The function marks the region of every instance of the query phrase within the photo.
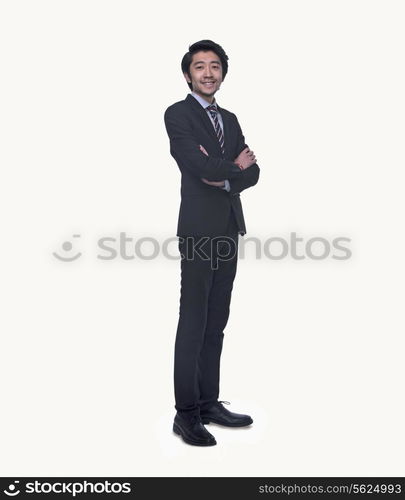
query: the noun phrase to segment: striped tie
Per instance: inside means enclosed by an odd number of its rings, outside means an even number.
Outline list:
[[[205,109],[209,111],[212,117],[214,124],[215,131],[221,147],[222,154],[224,154],[224,138],[222,130],[219,123],[217,113],[218,115],[218,111],[215,105],[211,105],[205,108]]]

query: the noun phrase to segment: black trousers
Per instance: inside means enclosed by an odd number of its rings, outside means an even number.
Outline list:
[[[181,284],[179,317],[175,345],[174,373],[175,405],[176,410],[186,416],[199,414],[200,410],[208,408],[219,398],[220,361],[224,335],[223,331],[228,321],[233,283],[236,274],[238,254],[238,228],[232,210],[226,235],[218,237],[179,237],[179,249],[181,256]]]

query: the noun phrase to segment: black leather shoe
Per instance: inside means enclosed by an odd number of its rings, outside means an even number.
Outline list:
[[[217,401],[214,405],[207,410],[200,409],[200,413],[203,424],[209,424],[210,422],[225,426],[232,427],[240,427],[247,426],[253,423],[252,419],[249,415],[234,413],[226,409],[221,403],[230,404],[229,402],[225,401]]]
[[[174,419],[173,430],[176,434],[180,435],[186,443],[197,446],[212,446],[217,444],[214,437],[204,426],[199,415],[192,416],[189,418],[182,417],[177,413]]]

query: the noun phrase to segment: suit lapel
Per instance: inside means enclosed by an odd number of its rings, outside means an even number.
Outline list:
[[[195,98],[191,94],[187,94],[186,100],[190,105],[200,116],[204,126],[208,132],[212,137],[213,140],[218,147],[219,152],[222,154],[219,142],[215,130],[211,121],[208,116],[207,112]],[[221,112],[221,116],[223,121],[224,131],[224,141],[225,153],[226,151],[226,143],[227,135],[226,135],[228,127],[227,124],[227,118],[224,117],[225,113]],[[217,104],[218,110],[220,110],[219,106]]]

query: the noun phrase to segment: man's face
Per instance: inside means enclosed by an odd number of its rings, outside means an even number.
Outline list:
[[[192,61],[190,65],[189,71],[191,78],[185,72],[184,75],[187,81],[192,83],[193,91],[208,101],[212,103],[214,94],[219,89],[222,82],[222,66],[219,57],[212,51],[201,51],[196,53],[192,57]]]

